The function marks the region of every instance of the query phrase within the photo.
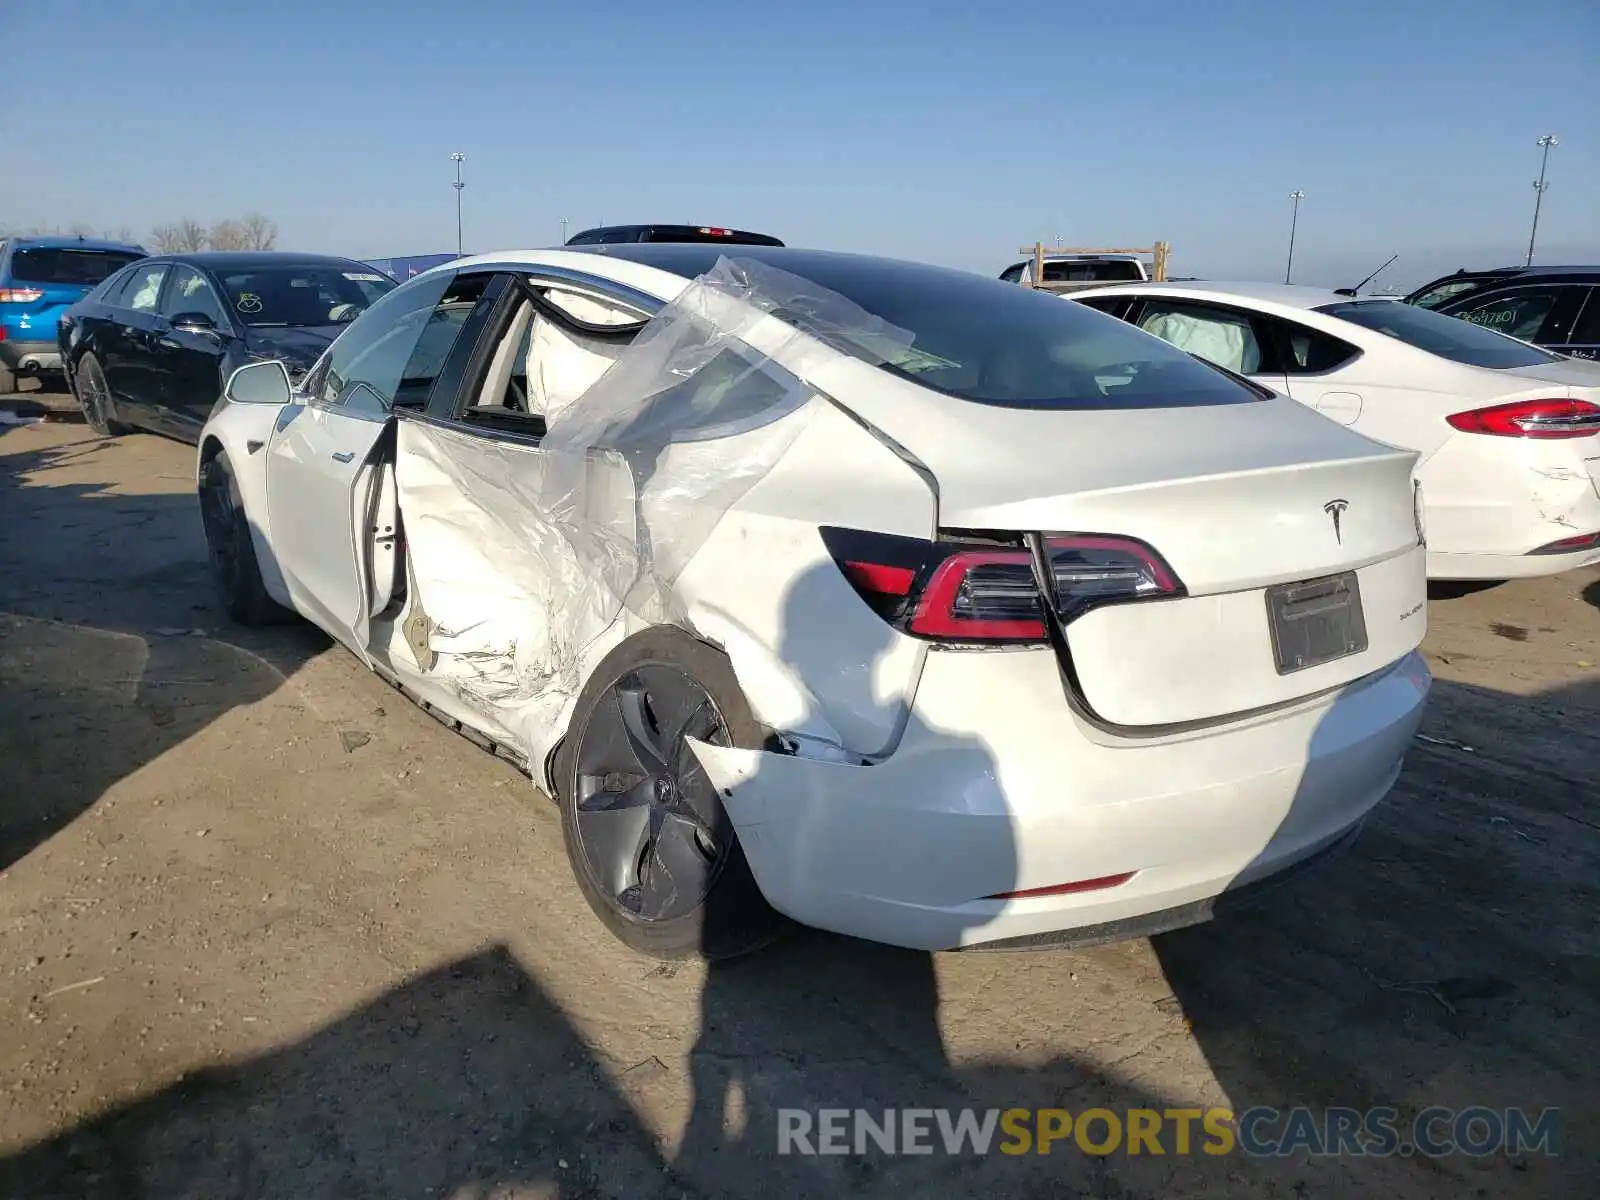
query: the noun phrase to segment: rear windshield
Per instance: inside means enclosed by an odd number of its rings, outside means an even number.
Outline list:
[[[1396,301],[1338,302],[1315,310],[1348,321],[1457,363],[1492,369],[1504,369],[1540,365],[1558,361],[1558,356],[1461,319]]]
[[[347,267],[339,264],[323,265],[266,266],[218,272],[228,306],[245,326],[321,327],[348,323],[383,295],[397,287],[395,281],[377,271],[352,262]]]
[[[1127,260],[1089,261],[1045,261],[1044,266],[1043,282],[1111,282],[1142,281],[1143,276],[1137,263]]]
[[[143,257],[135,252],[71,248],[18,249],[13,256],[10,273],[13,280],[36,283],[90,286],[96,285],[121,268]]]
[[[1055,295],[964,272],[898,261],[829,254],[806,255],[803,268],[805,276],[914,336],[909,348],[856,347],[831,339],[840,348],[918,384],[977,403],[1004,407],[1038,409],[1155,408],[1245,403],[1263,399],[1265,394],[1155,337],[1121,321]],[[786,320],[806,328],[805,313],[779,312]]]

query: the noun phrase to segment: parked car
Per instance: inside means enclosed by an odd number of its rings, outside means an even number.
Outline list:
[[[369,265],[335,257],[266,252],[208,252],[146,257],[124,268],[69,309],[59,320],[59,359],[89,423],[102,434],[120,434],[140,427],[194,442],[234,368],[262,358],[284,361],[294,378],[305,372],[347,324],[397,284]]]
[[[1135,255],[1108,254],[1045,255],[1042,266],[1042,278],[1039,282],[1058,294],[1084,288],[1116,283],[1149,280],[1149,274],[1143,261]],[[1030,259],[1012,264],[999,276],[1003,281],[1034,287],[1035,262]]]
[[[1459,272],[1432,282],[1405,297],[1408,302],[1451,315],[1571,357],[1600,359],[1600,266],[1508,267],[1476,273]]]
[[[145,250],[135,245],[90,239],[84,237],[32,236],[0,240],[0,394],[13,392],[17,376],[35,375],[61,367],[56,335],[60,315],[113,272],[145,255]]]
[[[652,954],[734,955],[764,944],[788,919],[865,938],[924,949],[1129,936],[1206,919],[1219,895],[1271,878],[1341,844],[1392,785],[1430,686],[1418,649],[1427,614],[1411,452],[1383,445],[1080,305],[964,272],[854,255],[752,246],[730,262],[717,245],[635,245],[477,256],[415,278],[358,317],[297,387],[276,363],[241,367],[203,433],[196,476],[216,580],[227,611],[250,623],[290,609],[321,625],[385,678],[476,739],[520,761],[559,803],[569,864],[591,909],[625,944]]]
[[[1492,580],[1553,574],[1600,561],[1600,366],[1560,356],[1415,305],[1293,285],[1206,283],[1132,286],[1077,294],[1072,299],[1120,317],[1195,354],[1295,398],[1343,425],[1422,455],[1418,473],[1425,499],[1429,576],[1436,579]]]
[[[769,235],[721,227],[660,224],[597,227],[582,231],[567,240],[567,246],[639,243],[711,243],[727,245],[783,246],[783,241]]]

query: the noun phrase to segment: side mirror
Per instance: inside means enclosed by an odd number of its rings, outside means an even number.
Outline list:
[[[229,379],[224,390],[225,399],[233,403],[283,405],[290,403],[292,390],[288,373],[282,362],[274,360],[250,363],[235,370]]]
[[[170,323],[174,330],[193,333],[201,333],[216,332],[217,327],[213,318],[207,314],[200,312],[181,312],[171,318]]]

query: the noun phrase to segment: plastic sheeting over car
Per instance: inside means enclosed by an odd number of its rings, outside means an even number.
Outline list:
[[[591,388],[550,415],[545,435],[537,446],[409,419],[400,423],[396,465],[399,500],[410,555],[412,612],[426,612],[432,674],[503,729],[511,745],[526,756],[549,745],[563,713],[599,656],[631,629],[669,622],[692,628],[675,582],[725,514],[778,462],[822,399],[811,381],[813,371],[842,351],[870,361],[890,359],[910,346],[911,336],[808,281],[760,263],[723,258],[650,320]]]

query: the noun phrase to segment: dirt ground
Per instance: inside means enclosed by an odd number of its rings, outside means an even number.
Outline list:
[[[768,954],[723,968],[655,964],[621,950],[590,916],[567,872],[556,813],[514,769],[434,724],[309,626],[249,631],[230,626],[210,600],[192,485],[192,448],[146,435],[104,440],[75,424],[0,427],[0,1195],[19,1197],[941,1197],[1591,1196],[1600,1170],[1600,1076],[1594,1048],[1600,1005],[1600,571],[1434,597],[1426,646],[1439,683],[1399,785],[1348,853],[1251,912],[1190,930],[1090,951],[928,956],[802,933]],[[774,1115],[780,1107],[1246,1107],[1257,1105],[1562,1108],[1561,1156],[1249,1159],[1241,1155],[1088,1156],[1066,1145],[1049,1155],[780,1157]]]

